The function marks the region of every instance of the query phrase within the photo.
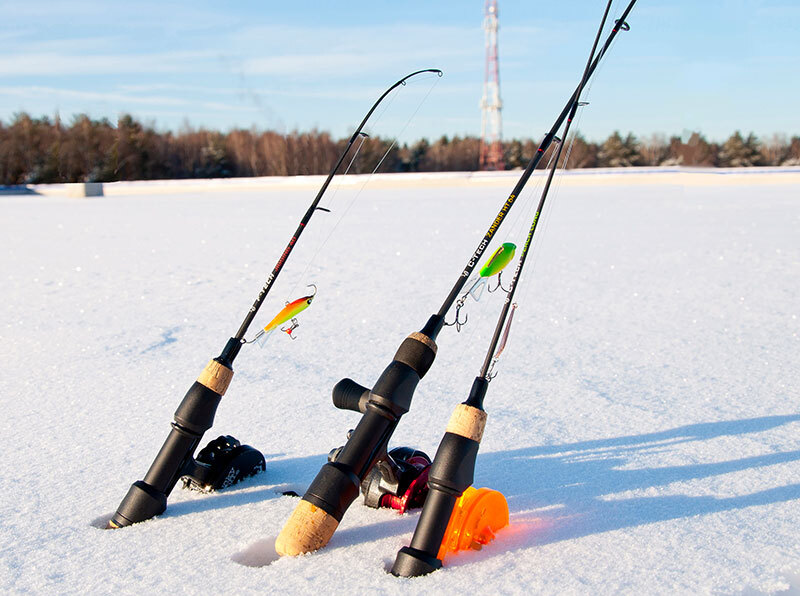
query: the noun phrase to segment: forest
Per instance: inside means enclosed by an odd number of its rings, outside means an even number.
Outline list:
[[[59,116],[35,118],[26,113],[18,113],[7,123],[0,121],[0,185],[131,180],[310,175],[327,173],[348,141],[320,131],[282,133],[253,129],[237,129],[226,132],[192,128],[187,125],[177,132],[156,130],[154,126],[140,122],[130,115],[122,115],[115,124],[106,119],[95,120],[83,114],[74,116],[67,124]],[[736,131],[722,143],[709,141],[699,132],[669,137],[657,134],[642,138],[617,132],[600,142],[588,141],[579,135],[573,141],[568,168],[651,166],[735,167],[800,165],[800,136],[774,135],[766,140]],[[389,139],[369,138],[364,141],[350,170],[354,173],[369,173],[379,164],[378,172],[474,171],[479,169],[480,138],[475,137],[442,137],[433,141],[422,139],[411,144],[395,145]],[[505,169],[524,168],[538,145],[539,139],[514,139],[503,142]]]

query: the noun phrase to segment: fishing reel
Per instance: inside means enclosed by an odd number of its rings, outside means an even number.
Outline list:
[[[248,445],[243,445],[236,439],[229,435],[225,435],[211,441],[208,445],[198,452],[197,456],[189,466],[189,470],[182,478],[183,488],[207,493],[227,488],[247,478],[255,475],[265,470],[265,459],[261,452]]]
[[[428,492],[427,483],[431,460],[427,454],[409,447],[399,447],[391,450],[375,464],[362,482],[361,487],[365,505],[374,508],[385,507],[395,509],[401,515],[409,509],[422,508]]]
[[[428,491],[427,485],[428,477],[428,470],[431,464],[431,458],[423,452],[409,447],[397,447],[379,457],[361,483],[360,488],[366,506],[373,508],[391,508],[402,514],[411,509],[423,507]],[[331,451],[328,457],[329,463],[334,463],[344,447],[340,447]]]
[[[401,514],[410,509],[423,507],[427,491],[428,468],[431,464],[431,458],[423,452],[409,447],[398,447],[387,452],[385,447],[361,482],[360,489],[363,496],[365,505],[374,508],[393,508]],[[350,379],[345,379],[335,386],[332,396],[334,405],[338,408],[361,412],[365,412],[370,391]],[[329,463],[334,463],[344,448],[340,447],[330,452],[328,459]],[[353,431],[347,433],[347,440],[351,438]]]

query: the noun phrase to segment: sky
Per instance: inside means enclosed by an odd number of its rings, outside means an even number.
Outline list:
[[[435,66],[445,72],[441,80],[421,79],[408,97],[426,98],[413,117],[414,126],[403,134],[417,138],[481,134],[480,108],[485,58],[482,0],[302,2],[241,1],[236,3],[165,1],[0,1],[0,120],[7,124],[17,112],[53,117],[57,112],[67,124],[78,113],[113,120],[125,112],[164,131],[201,126],[226,131],[237,127],[289,131],[325,130],[337,137],[346,137],[384,88],[411,71]],[[601,140],[616,130],[647,137],[653,134],[684,135],[697,130],[711,140],[723,140],[737,130],[766,138],[775,134],[800,135],[800,113],[795,104],[800,92],[800,4],[793,0],[675,0],[668,2],[640,0],[628,20],[632,30],[620,35],[596,74],[580,124],[580,131],[589,140]],[[549,128],[580,78],[605,3],[600,0],[551,1],[499,0],[499,50],[503,138],[538,138]],[[411,111],[387,128],[400,128]],[[619,15],[625,2],[616,0],[613,11]]]

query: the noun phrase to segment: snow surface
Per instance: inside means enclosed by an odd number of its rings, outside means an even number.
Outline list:
[[[498,489],[508,497],[513,524],[481,551],[450,556],[443,571],[409,581],[385,573],[399,548],[408,542],[419,513],[402,516],[353,504],[326,550],[253,568],[235,561],[269,559],[271,543],[297,502],[279,492],[304,489],[359,416],[333,408],[329,390],[344,375],[371,386],[403,338],[437,310],[515,180],[504,187],[429,187],[365,190],[304,274],[303,269],[355,191],[343,187],[333,202],[334,213],[316,215],[256,322],[263,324],[313,281],[320,289],[314,304],[301,315],[297,342],[275,334],[263,349],[248,345],[235,362],[236,375],[206,439],[229,433],[265,452],[268,471],[230,490],[206,496],[176,488],[163,517],[117,531],[100,530],[134,480],[141,479],[169,430],[172,413],[190,384],[236,329],[314,194],[296,189],[73,199],[35,196],[0,196],[3,297],[0,324],[2,379],[0,527],[0,592],[57,594],[232,593],[723,594],[800,593],[800,415],[798,408],[800,357],[800,184],[770,177],[770,182],[721,186],[643,183],[563,186],[542,226],[508,345],[486,399],[489,421],[476,468],[476,485]],[[467,305],[470,321],[460,334],[450,327],[440,334],[438,358],[391,441],[435,452],[452,408],[465,397],[482,361],[501,301],[499,292]],[[497,240],[517,240],[527,226],[527,204],[519,203]]]

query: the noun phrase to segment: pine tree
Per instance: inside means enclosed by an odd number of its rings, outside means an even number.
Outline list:
[[[790,141],[786,157],[780,165],[785,166],[800,166],[800,136],[794,136]]]
[[[630,133],[623,139],[617,130],[603,143],[598,152],[598,165],[601,167],[628,167],[642,164],[638,143],[634,135]]]
[[[680,137],[676,136],[671,137],[666,158],[662,161],[661,165],[706,166],[714,166],[716,161],[717,147],[715,144],[710,144],[699,132],[693,132],[688,141],[684,143]]]
[[[746,139],[742,137],[741,132],[737,131],[722,145],[718,154],[718,165],[722,167],[746,167],[758,165],[762,164],[759,145],[757,138],[751,132]]]
[[[523,168],[526,164],[523,154],[523,146],[521,141],[515,139],[505,144],[504,161],[505,164],[508,169],[512,169]]]

